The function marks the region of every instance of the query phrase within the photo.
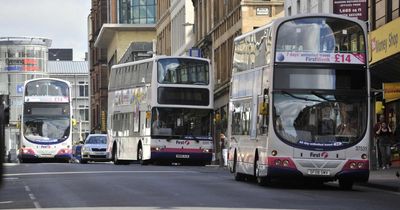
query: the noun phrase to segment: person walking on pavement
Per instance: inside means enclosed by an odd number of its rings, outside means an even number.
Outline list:
[[[221,153],[222,159],[221,159],[223,162],[223,166],[227,166],[227,157],[226,138],[224,134],[222,132],[220,135],[220,143]]]
[[[380,116],[380,121],[375,127],[375,131],[377,143],[380,155],[380,159],[379,163],[383,170],[390,167],[390,159],[391,153],[390,149],[391,141],[390,137],[392,133],[391,129],[385,121],[383,115]]]

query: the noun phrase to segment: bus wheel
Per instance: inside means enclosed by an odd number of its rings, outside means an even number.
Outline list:
[[[118,159],[117,154],[117,150],[116,145],[113,146],[112,155],[112,159],[115,165],[120,165],[121,163]]]
[[[353,186],[354,182],[351,180],[343,179],[339,179],[339,187],[344,190],[351,190]]]
[[[147,160],[143,160],[143,150],[141,145],[139,145],[137,155],[138,157],[137,158],[139,161],[141,165],[148,165],[149,162]]]
[[[244,181],[245,179],[245,175],[241,173],[237,172],[237,164],[238,164],[236,152],[235,151],[234,160],[233,167],[234,179],[237,181]]]

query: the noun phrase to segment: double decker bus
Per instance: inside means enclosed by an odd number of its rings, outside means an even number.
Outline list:
[[[268,184],[272,179],[298,177],[304,180],[310,180],[321,183],[338,180],[341,188],[351,189],[354,182],[366,182],[369,176],[370,98],[369,70],[366,57],[367,49],[366,43],[367,31],[365,23],[355,19],[334,15],[323,15],[303,15],[281,18],[253,31],[237,37],[234,41],[234,56],[229,108],[228,137],[231,141],[228,157],[229,168],[237,180],[244,180],[245,176],[254,176],[259,184]]]
[[[23,104],[23,109],[21,117],[21,125],[20,146],[18,159],[22,162],[45,159],[52,159],[64,161],[69,161],[71,157],[72,139],[72,115],[71,92],[71,86],[69,82],[64,80],[49,78],[27,80],[24,85]]]
[[[213,145],[212,131],[213,101],[213,88],[212,71],[209,60],[191,57],[156,56],[152,58],[113,66],[111,70],[109,82],[107,127],[108,133],[108,153],[115,164],[127,163],[136,160],[142,164],[166,162],[190,162],[203,165],[211,162]]]

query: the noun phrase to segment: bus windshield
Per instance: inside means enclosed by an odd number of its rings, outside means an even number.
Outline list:
[[[209,85],[209,65],[208,61],[185,58],[166,58],[158,60],[158,82],[162,84],[188,84]]]
[[[168,136],[173,137],[178,136],[178,138],[193,139],[211,139],[211,116],[212,110],[202,109],[173,108],[153,108],[152,113],[152,121],[151,123],[152,127],[151,132],[153,136]]]
[[[274,127],[276,132],[281,139],[289,143],[298,147],[313,148],[325,148],[334,147],[334,148],[351,146],[360,141],[367,127],[367,99],[366,95],[360,94],[337,94],[320,92],[316,93],[311,91],[310,93],[303,92],[276,91],[274,94]]]
[[[311,18],[301,18],[283,23],[279,28],[277,34],[277,39],[276,52],[296,52],[339,53],[360,53],[365,54],[366,49],[363,31],[359,25],[353,22],[334,18],[313,17]]]
[[[70,132],[69,108],[68,104],[56,104],[52,105],[48,104],[33,104],[27,103],[24,107],[23,130],[23,134],[27,140],[37,143],[57,143],[61,142],[65,140],[70,136]]]

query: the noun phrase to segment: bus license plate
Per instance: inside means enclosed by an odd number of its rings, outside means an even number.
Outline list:
[[[308,175],[314,175],[325,176],[329,176],[330,174],[330,170],[316,169],[308,169]]]
[[[177,153],[176,158],[181,158],[186,159],[190,157],[189,155],[178,154]]]

